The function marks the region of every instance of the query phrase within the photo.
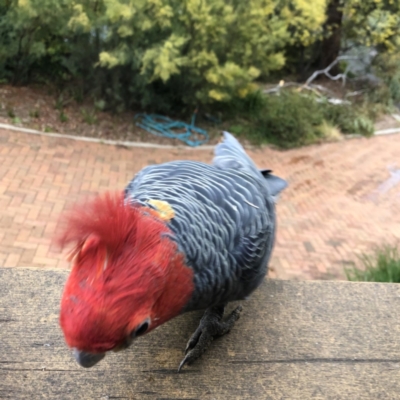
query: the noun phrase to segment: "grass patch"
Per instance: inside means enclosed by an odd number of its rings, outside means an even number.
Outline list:
[[[12,119],[16,117],[16,115],[13,108],[9,108],[8,107],[7,112],[8,117]]]
[[[331,123],[328,122],[324,120],[321,126],[320,127],[323,137],[329,141],[337,141],[342,140],[343,137],[341,132],[339,128]]]
[[[374,131],[374,120],[376,116],[372,105],[366,103],[362,106],[353,104],[348,104],[335,105],[328,103],[322,104],[322,111],[324,119],[335,126],[339,128],[342,133],[347,134],[360,134],[366,136],[371,136]]]
[[[96,111],[93,109],[89,110],[83,109],[81,109],[81,112],[82,120],[89,125],[93,125],[98,123],[97,122]]]
[[[32,110],[29,112],[29,116],[32,118],[36,118],[34,119],[40,118],[40,111],[36,109],[37,110]]]
[[[63,110],[61,110],[59,114],[59,116],[60,122],[65,123],[69,121],[67,120],[69,120],[67,115],[65,114]]]
[[[346,276],[349,281],[383,282],[400,283],[400,254],[397,246],[384,246],[377,249],[372,255],[364,255],[360,258],[363,265],[362,269],[354,267],[345,269]]]

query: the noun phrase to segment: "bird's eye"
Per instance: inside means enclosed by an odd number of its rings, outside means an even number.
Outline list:
[[[146,320],[140,325],[138,327],[135,331],[133,331],[131,336],[134,337],[140,336],[144,334],[148,329],[149,325],[149,321]]]

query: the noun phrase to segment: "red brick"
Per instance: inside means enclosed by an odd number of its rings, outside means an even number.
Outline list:
[[[16,253],[10,253],[7,257],[4,264],[5,267],[14,267],[19,266],[19,262],[21,257],[21,255]]]
[[[317,279],[328,276],[343,278],[343,260],[356,260],[356,254],[372,250],[372,245],[400,240],[400,200],[398,186],[384,193],[377,193],[376,188],[390,176],[386,165],[396,165],[400,148],[399,136],[394,135],[313,146],[282,152],[266,148],[253,150],[249,153],[260,167],[271,168],[279,175],[289,180],[290,186],[281,197],[277,207],[278,219],[277,238],[271,264],[274,268],[273,275],[279,278],[308,279]],[[169,151],[153,149],[131,149],[122,151],[114,146],[86,143],[0,130],[0,135],[8,138],[8,145],[0,149],[2,160],[0,168],[0,265],[16,266],[20,265],[67,268],[68,264],[59,253],[50,250],[50,242],[60,213],[74,201],[88,194],[117,189],[121,190],[137,171],[148,164],[150,160],[162,162],[178,159],[187,159],[211,162],[212,151],[178,149]],[[316,252],[308,252],[303,242],[310,242]],[[339,239],[343,242],[335,247],[326,243]]]

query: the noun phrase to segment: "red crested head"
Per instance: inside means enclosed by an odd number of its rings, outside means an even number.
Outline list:
[[[135,207],[125,203],[123,195],[106,193],[85,204],[75,207],[68,216],[65,227],[58,241],[62,247],[71,243],[76,246],[71,254],[73,267],[65,287],[61,302],[60,323],[68,345],[82,352],[93,354],[103,353],[109,350],[127,347],[134,337],[147,332],[179,314],[187,303],[193,291],[193,271],[185,265],[183,255],[178,252],[176,244],[170,238],[171,231],[165,223],[146,207]]]

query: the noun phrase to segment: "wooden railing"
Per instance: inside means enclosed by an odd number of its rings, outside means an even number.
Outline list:
[[[192,313],[179,317],[136,341],[129,350],[118,353],[111,353],[95,367],[86,370],[77,365],[65,343],[58,322],[59,300],[68,271],[14,269],[0,269],[0,399],[206,399],[400,399],[400,286],[391,284],[332,282],[266,281],[244,305],[242,316],[230,334],[215,341],[201,359],[178,374],[177,369],[187,340],[196,327],[202,313]]]

